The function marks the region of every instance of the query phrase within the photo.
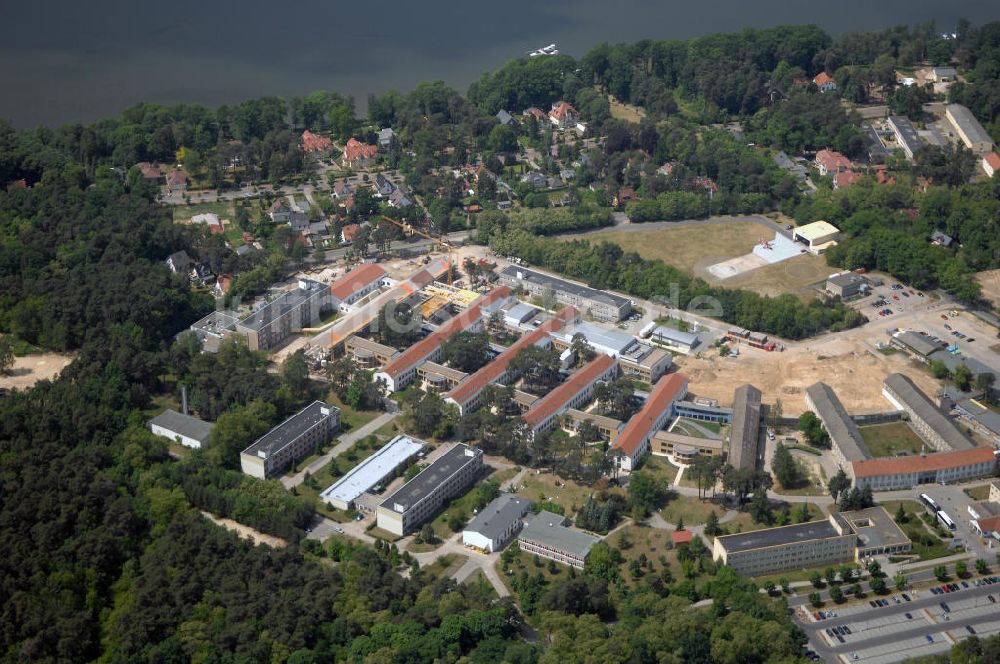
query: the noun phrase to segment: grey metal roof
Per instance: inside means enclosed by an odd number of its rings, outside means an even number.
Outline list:
[[[918,389],[909,377],[899,373],[889,374],[885,381],[885,385],[894,392],[897,398],[941,437],[952,450],[968,449],[974,447],[973,442],[958,429],[951,420],[947,418],[923,392]]]
[[[600,541],[600,538],[575,529],[564,526],[565,517],[546,511],[542,511],[532,517],[519,536],[519,540],[534,542],[549,548],[581,558],[585,557],[594,544]]]
[[[911,349],[916,353],[923,356],[927,356],[940,349],[939,344],[933,341],[925,335],[910,331],[906,331],[892,335],[895,339],[902,343]]]
[[[839,274],[828,278],[827,282],[841,287],[845,287],[855,285],[859,283],[866,283],[865,279],[859,275],[854,273],[848,273],[844,274]]]
[[[383,501],[381,507],[395,511],[395,505],[399,504],[408,509],[419,502],[430,494],[446,480],[467,465],[473,462],[483,454],[481,450],[462,444],[456,444],[394,493]]]
[[[513,524],[521,519],[528,510],[529,502],[512,494],[503,493],[483,508],[480,512],[463,530],[477,533],[491,540],[497,539]]]
[[[957,404],[958,409],[990,430],[996,433],[1000,433],[1000,414],[992,410],[983,407],[977,402],[971,399],[965,399]]]
[[[996,378],[996,383],[1000,386],[1000,374],[987,365],[971,357],[953,355],[942,348],[932,353],[928,356],[928,361],[939,360],[945,364],[949,371],[953,371],[960,365],[964,365],[968,367],[974,377],[981,374],[992,373]]]
[[[617,354],[622,354],[631,346],[637,343],[636,339],[630,335],[608,329],[586,322],[582,322],[568,328],[559,335],[568,342],[577,334],[582,334],[588,343],[594,346],[599,346]]]
[[[523,323],[532,318],[538,313],[538,309],[526,303],[519,303],[505,311],[505,318],[516,321],[518,323]]]
[[[840,450],[847,461],[858,461],[873,458],[866,445],[856,424],[848,414],[837,396],[830,386],[819,381],[807,388],[807,394],[817,410],[818,414],[832,441]]]
[[[827,519],[820,521],[811,522],[718,537],[717,541],[730,553],[740,552],[763,548],[803,542],[813,540],[833,538],[841,535]]]
[[[863,548],[891,546],[905,544],[910,541],[883,506],[878,506],[855,511],[838,513],[837,516],[841,518],[857,536],[859,541],[859,546]]]
[[[314,426],[335,413],[340,413],[338,408],[317,400],[310,404],[275,427],[247,448],[243,453],[264,458],[268,458],[291,443],[300,436]]]
[[[663,326],[658,326],[652,331],[652,335],[660,339],[665,339],[676,344],[694,347],[698,342],[698,336],[695,334],[674,329]]]
[[[735,389],[731,423],[729,463],[738,469],[755,467],[760,433],[761,405],[761,391],[748,383]]]
[[[504,269],[502,273],[512,279],[531,282],[552,288],[554,290],[568,292],[583,298],[610,304],[619,308],[632,305],[628,299],[605,291],[595,289],[573,282],[558,278],[522,267],[511,265]],[[522,274],[519,280],[518,273]]]
[[[169,409],[149,420],[149,426],[156,425],[178,434],[198,441],[203,444],[207,442],[214,425],[194,417]]]
[[[400,435],[372,454],[334,483],[319,494],[322,499],[333,498],[349,504],[375,485],[381,482],[406,460],[414,456],[427,445],[424,442],[404,435]]]
[[[949,247],[953,241],[952,237],[938,230],[936,230],[931,234],[930,239],[938,243],[944,247]]]
[[[283,293],[273,301],[267,303],[247,318],[239,323],[242,326],[254,330],[258,330],[303,303],[316,296],[330,293],[330,287],[315,281],[307,280],[300,280],[307,288],[298,287],[290,291]]]
[[[957,104],[948,104],[947,109],[955,123],[965,134],[971,142],[985,142],[992,145],[993,141],[990,135],[967,107]]]
[[[900,142],[904,143],[907,150],[910,154],[916,153],[922,145],[922,141],[917,132],[908,118],[904,116],[890,116],[889,121],[890,125],[894,126],[897,133],[897,137]]]

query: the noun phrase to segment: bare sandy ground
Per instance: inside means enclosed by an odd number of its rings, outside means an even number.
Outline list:
[[[1000,269],[994,270],[984,271],[977,273],[976,278],[982,288],[982,294],[983,298],[990,301],[994,307],[1000,307]]]
[[[221,518],[203,510],[201,514],[214,523],[227,529],[235,532],[242,538],[250,540],[256,545],[266,544],[274,548],[281,548],[287,546],[287,542],[283,539],[266,534],[227,518]]]
[[[15,358],[14,366],[9,374],[0,374],[0,388],[9,389],[26,389],[31,387],[40,380],[55,378],[73,360],[73,356],[54,353],[44,353]]]
[[[780,398],[783,417],[796,417],[807,409],[804,398],[806,388],[819,380],[829,384],[835,391],[849,413],[855,414],[886,411],[893,409],[881,394],[883,379],[892,372],[905,373],[926,393],[933,398],[939,388],[938,382],[916,367],[900,353],[885,357],[854,340],[842,339],[791,348],[783,352],[768,352],[740,346],[741,355],[737,358],[719,357],[714,351],[702,353],[702,357],[676,357],[679,371],[688,377],[690,391],[696,395],[718,399],[721,405],[731,405],[734,388],[748,382],[762,390],[764,402],[772,404]]]

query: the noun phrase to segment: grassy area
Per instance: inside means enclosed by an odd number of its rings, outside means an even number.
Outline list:
[[[887,501],[882,505],[894,518],[898,509],[901,504],[905,513],[905,520],[898,524],[913,544],[912,553],[918,556],[924,561],[951,555],[956,552],[948,548],[948,543],[927,527],[921,517],[927,513],[925,507],[919,502],[905,500],[907,501]]]
[[[659,573],[665,567],[669,567],[676,578],[682,576],[675,550],[671,549],[671,532],[640,525],[630,525],[622,528],[609,538],[608,543],[621,551],[623,560],[619,567],[621,577],[634,585],[639,581],[629,570],[629,563],[633,560],[646,561],[645,566],[641,568],[640,578]]]
[[[721,432],[721,424],[714,422],[704,421],[681,417],[677,421],[673,427],[672,431],[682,435],[705,439],[718,439]]]
[[[482,571],[483,570],[477,570],[467,578],[464,583],[468,586],[478,588],[479,591],[495,599],[498,599],[498,595],[490,582]]]
[[[964,492],[972,499],[978,501],[983,501],[989,499],[990,486],[987,485],[965,489]]]
[[[344,403],[331,391],[327,396],[326,401],[338,407],[340,411],[341,431],[348,431],[356,429],[367,424],[383,413],[380,411],[362,411],[356,410]]]
[[[874,457],[894,457],[902,454],[911,455],[916,455],[920,453],[923,447],[923,441],[912,431],[908,425],[902,422],[860,427],[861,435]]]
[[[670,523],[675,524],[681,519],[686,526],[701,525],[707,521],[709,515],[713,512],[720,518],[726,513],[725,509],[708,500],[703,501],[691,496],[675,495],[660,512],[662,517]]]
[[[645,116],[645,112],[641,108],[624,104],[616,100],[609,102],[611,117],[635,124],[640,124]]]
[[[641,471],[646,474],[650,475],[653,479],[658,480],[669,486],[673,485],[678,471],[678,468],[669,462],[666,458],[657,456],[649,455],[644,461],[641,467]]]
[[[518,493],[532,501],[550,501],[560,505],[564,508],[567,516],[573,516],[579,508],[583,505],[594,490],[590,487],[582,485],[570,480],[563,480],[551,473],[536,474],[530,471],[522,481],[523,488]]]
[[[168,443],[168,451],[174,456],[178,458],[184,459],[191,453],[191,449],[179,443],[173,442]]]
[[[730,534],[741,532],[750,532],[776,526],[776,524],[770,526],[763,523],[755,523],[748,512],[739,512],[734,519],[720,525]],[[808,507],[810,522],[824,518],[825,516],[820,508],[810,503]],[[800,504],[789,504],[789,508],[793,521],[800,506]]]
[[[495,563],[495,568],[499,576],[515,598],[518,594],[512,589],[511,578],[520,576],[525,570],[531,577],[540,572],[547,582],[556,581],[567,577],[569,568],[565,565],[557,564],[553,567],[550,567],[547,560],[542,559],[518,549],[517,553],[510,559],[510,564],[505,564],[503,557]]]
[[[172,206],[173,220],[175,222],[188,221],[196,215],[206,213],[213,213],[218,215],[220,219],[232,219],[234,215],[232,204],[228,202],[211,202],[207,203],[199,203],[176,206]]]

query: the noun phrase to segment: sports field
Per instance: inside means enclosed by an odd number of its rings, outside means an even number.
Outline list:
[[[658,259],[712,283],[734,288],[743,288],[771,296],[787,293],[795,293],[810,297],[816,295],[809,287],[822,281],[833,271],[822,257],[805,254],[775,264],[767,265],[724,279],[719,279],[708,270],[712,266],[734,258],[751,254],[753,247],[763,239],[772,240],[776,232],[769,227],[753,221],[736,220],[717,223],[670,226],[646,230],[639,224],[629,226],[627,231],[618,229],[581,235],[573,239],[586,239],[593,242],[606,241],[618,244],[626,251],[635,252],[646,259]]]
[[[859,429],[864,440],[872,454],[876,457],[894,457],[902,454],[913,455],[920,454],[924,442],[910,428],[907,424],[900,422],[884,424],[863,427]]]

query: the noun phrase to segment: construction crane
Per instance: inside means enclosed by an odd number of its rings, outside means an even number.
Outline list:
[[[407,236],[415,234],[436,243],[440,245],[447,251],[449,255],[447,267],[448,273],[448,286],[453,285],[453,267],[456,256],[456,246],[445,238],[436,237],[415,228],[405,221],[399,221],[383,215],[382,219],[391,223],[401,228]]]

